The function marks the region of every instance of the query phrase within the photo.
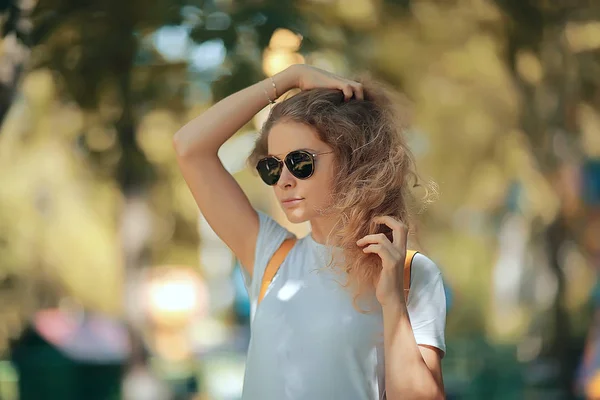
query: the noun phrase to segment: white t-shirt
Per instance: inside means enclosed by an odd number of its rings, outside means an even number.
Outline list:
[[[325,267],[330,257],[330,248],[314,241],[310,235],[298,240],[279,269],[257,310],[257,302],[264,271],[269,260],[285,239],[293,235],[267,215],[259,212],[260,228],[257,242],[253,276],[244,275],[251,303],[251,336],[246,365],[243,400],[329,400],[333,399],[354,400],[374,400],[384,398],[385,381],[383,335],[383,320],[381,308],[374,298],[369,304],[375,305],[370,313],[360,313],[353,305],[351,292],[340,285],[341,277]],[[410,290],[407,306],[412,327],[417,344],[434,346],[445,352],[444,334],[446,315],[446,300],[441,274],[437,266],[427,257],[419,253],[413,258]]]

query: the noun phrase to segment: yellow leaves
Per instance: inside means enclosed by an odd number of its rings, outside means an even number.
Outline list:
[[[287,29],[281,28],[276,29],[271,38],[269,43],[269,47],[273,49],[279,49],[286,50],[291,52],[295,52],[299,50],[302,40],[302,36]]]
[[[55,99],[56,93],[56,86],[54,82],[52,73],[48,70],[44,69],[39,69],[28,74],[24,77],[21,89],[23,94],[32,110],[34,112],[49,105]]]
[[[198,215],[198,208],[188,187],[182,177],[174,179],[172,184],[174,197],[173,202],[174,211],[181,215],[186,221],[191,222],[196,220]]]
[[[501,158],[504,168],[511,179],[518,181],[522,184],[525,189],[520,204],[521,210],[530,221],[537,217],[545,223],[549,223],[558,211],[560,201],[552,187],[548,181],[547,177],[542,174],[529,146],[524,132],[515,129],[505,134],[502,141],[498,142],[497,155]]]
[[[518,129],[514,129],[504,134],[504,140],[499,143],[497,149],[503,153],[505,161],[505,168],[514,176],[518,176],[522,171],[534,167],[534,163],[533,158],[528,148],[527,139],[525,133]]]
[[[566,25],[565,34],[569,46],[574,53],[593,50],[600,48],[600,22],[596,21],[583,23],[577,22],[570,22]]]
[[[538,57],[530,51],[521,50],[517,55],[516,64],[516,68],[521,78],[530,84],[533,85],[539,84],[543,77],[543,68]]]
[[[471,209],[490,213],[502,206],[506,196],[509,180],[505,172],[497,162],[492,160],[485,163],[480,163],[469,177],[470,182],[464,201],[465,206],[470,207]]]
[[[309,26],[310,30],[310,35],[314,38],[318,38],[319,42],[323,46],[323,50],[330,48],[341,48],[347,43],[347,39],[343,30],[341,26],[338,26],[334,24],[314,23]]]
[[[591,158],[600,157],[600,116],[597,111],[587,104],[580,104],[577,109],[577,113],[579,124],[581,131],[581,149]]]
[[[106,128],[101,126],[96,125],[89,128],[85,130],[85,138],[87,145],[90,150],[100,152],[105,151],[109,149],[115,145],[117,140],[117,133],[115,127],[110,127]]]
[[[70,103],[57,108],[53,111],[51,119],[51,127],[52,135],[59,135],[68,140],[74,140],[81,132],[84,128],[85,115],[81,109],[74,103]]]
[[[540,172],[538,168],[531,168],[521,171],[520,179],[522,183],[527,189],[524,193],[524,199],[522,203],[523,211],[527,216],[531,217],[538,216],[543,224],[550,224],[559,211],[560,203],[558,197],[548,182],[547,178]]]
[[[470,37],[465,46],[465,51],[470,61],[466,69],[475,74],[480,79],[496,79],[501,78],[504,73],[504,63],[499,59],[500,53],[500,44],[496,38],[484,33],[480,33]],[[489,84],[495,84],[492,80]]]
[[[103,223],[83,196],[78,196],[73,187],[64,197],[55,200],[55,208],[49,215],[48,223],[43,230],[45,246],[44,263],[48,265],[74,296],[82,302],[92,308],[110,312],[115,312],[121,308],[121,295],[122,265],[117,240],[114,234],[114,225]]]
[[[411,7],[412,17],[419,27],[418,35],[424,43],[445,43],[447,47],[460,44],[481,31],[481,23],[500,23],[500,13],[493,3],[487,0],[462,0],[453,4],[429,1],[412,2]]]
[[[351,72],[349,68],[349,64],[347,58],[339,52],[324,50],[322,51],[317,51],[310,53],[307,57],[306,62],[311,65],[325,70],[333,72],[341,76],[349,76]]]
[[[267,76],[271,76],[277,74],[293,64],[304,63],[304,57],[297,52],[300,46],[302,38],[301,36],[287,29],[280,28],[275,31],[271,37],[269,47],[264,50],[263,57],[263,70]]]
[[[89,180],[85,168],[74,159],[72,150],[65,144],[49,139],[21,151],[9,164],[2,165],[0,169],[0,180],[4,183],[0,192],[0,223],[4,235],[10,241],[2,252],[2,267],[12,269],[15,273],[32,277],[41,273],[55,277],[64,284],[68,291],[88,306],[108,312],[116,312],[120,306],[119,298],[121,277],[121,261],[115,232],[114,219],[110,217],[115,210],[110,206],[116,202],[118,194],[114,187],[106,186]]]
[[[485,0],[463,0],[458,3],[462,5],[461,10],[470,14],[479,21],[484,22],[499,22],[501,19],[501,14],[499,10],[496,6],[493,1]]]
[[[347,0],[337,0],[336,9],[338,15],[343,22],[348,25],[357,30],[366,29],[370,29],[376,26],[379,21],[379,13],[380,11],[376,0],[352,0],[351,6]]]
[[[585,256],[579,250],[576,245],[572,243],[567,243],[564,247],[562,251],[565,256],[565,260],[564,264],[565,268],[567,285],[566,286],[566,294],[565,298],[567,308],[573,310],[583,307],[589,301],[589,297],[596,283],[596,272],[589,266]]]
[[[150,161],[157,164],[173,163],[174,159],[174,152],[172,144],[172,138],[174,134],[180,127],[181,124],[172,111],[160,110],[153,110],[143,117],[137,129],[136,138],[138,144]]]
[[[376,34],[377,38],[377,45],[370,51],[373,53],[372,62],[379,69],[392,76],[396,76],[405,73],[412,73],[416,68],[408,68],[418,63],[420,58],[426,55],[418,52],[418,44],[415,38],[411,36],[406,26],[399,22],[388,24],[380,29]],[[413,83],[409,78],[406,83]]]
[[[527,332],[528,327],[529,329],[531,318],[531,314],[527,309],[520,307],[515,307],[508,310],[504,310],[496,311],[495,318],[490,318],[487,322],[488,333],[495,343],[513,343],[516,338],[523,337]],[[522,350],[518,355],[521,357],[527,358]]]
[[[284,70],[291,65],[296,64],[304,63],[304,58],[301,54],[283,49],[275,49],[267,48],[263,53],[263,71],[268,76],[272,76]]]

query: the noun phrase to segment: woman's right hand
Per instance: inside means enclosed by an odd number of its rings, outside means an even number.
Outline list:
[[[359,100],[363,100],[364,96],[362,84],[354,81],[337,76],[331,73],[318,68],[303,64],[297,64],[288,68],[292,70],[297,83],[297,87],[303,90],[318,88],[338,89],[344,93],[345,102],[353,97]]]

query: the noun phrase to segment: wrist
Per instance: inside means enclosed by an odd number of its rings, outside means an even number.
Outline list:
[[[272,78],[276,84],[277,90],[277,97],[279,97],[288,91],[294,89],[298,87],[298,78],[297,69],[295,65],[293,65],[276,74]]]
[[[391,295],[387,298],[380,302],[384,313],[406,313],[407,310],[406,302],[402,293],[398,295]]]

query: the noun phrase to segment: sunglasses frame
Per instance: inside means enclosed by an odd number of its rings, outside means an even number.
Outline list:
[[[266,159],[275,159],[279,164],[282,171],[284,167],[297,179],[304,180],[308,179],[314,174],[316,167],[316,160],[318,156],[323,155],[329,154],[333,153],[333,151],[314,153],[310,151],[303,149],[300,149],[291,151],[284,156],[283,160],[276,156],[272,155],[267,156],[260,159],[257,163],[256,168],[260,177],[259,164]],[[309,176],[302,178],[295,175],[288,167],[285,161],[288,156],[293,153],[299,153],[297,152],[308,154],[311,158],[313,167],[311,172]],[[276,185],[279,180],[281,176],[281,171],[277,179],[274,183],[270,185],[264,181],[261,175],[261,180],[266,184],[270,186]]]

